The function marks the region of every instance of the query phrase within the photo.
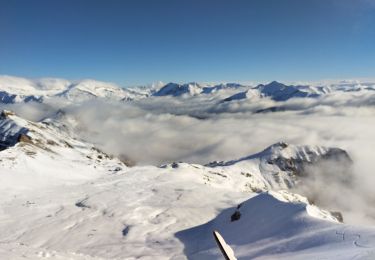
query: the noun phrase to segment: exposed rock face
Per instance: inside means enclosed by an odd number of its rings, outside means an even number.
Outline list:
[[[6,119],[8,116],[12,115],[15,115],[15,113],[11,111],[5,110],[3,110],[0,115],[1,120],[2,119]]]
[[[236,210],[231,216],[231,222],[233,222],[239,220],[241,218],[241,214],[239,210]]]
[[[28,143],[32,143],[32,141],[31,137],[27,136],[29,135],[24,134],[20,134],[18,137],[18,142]]]
[[[237,171],[241,171],[242,176],[249,176],[248,181],[247,188],[256,192],[259,188],[263,191],[273,189],[289,189],[294,188],[306,180],[308,176],[313,178],[323,178],[328,181],[333,180],[339,180],[343,183],[349,183],[353,177],[351,169],[352,161],[347,152],[341,149],[318,146],[301,146],[291,145],[284,142],[279,142],[256,154],[239,159],[225,162],[223,161],[219,162],[215,161],[205,165],[207,167]]]
[[[9,104],[14,103],[16,96],[17,95],[13,95],[8,93],[4,91],[0,91],[0,103]]]
[[[124,164],[128,167],[132,167],[136,165],[136,162],[127,156],[123,154],[119,154],[121,155],[118,155],[118,159]]]
[[[275,157],[272,157],[267,160],[267,163],[276,165],[283,171],[288,171],[292,173],[297,176],[305,176],[308,174],[307,167],[317,165],[324,162],[329,161],[333,161],[343,163],[347,166],[349,166],[352,164],[352,160],[346,151],[338,148],[329,148],[323,153],[316,153],[310,150],[305,151],[307,157],[296,155],[298,156],[287,158],[281,154]],[[289,145],[283,143],[279,145],[285,148]]]
[[[336,218],[340,223],[344,223],[344,219],[342,213],[337,211],[332,211],[330,212],[332,216]]]
[[[266,85],[260,85],[257,87],[264,96],[269,97],[276,101],[285,101],[291,98],[292,98],[301,97],[299,98],[308,97],[317,97],[320,95],[316,93],[312,93],[303,89],[304,86],[299,86],[287,85],[274,81]]]
[[[25,96],[21,95],[11,94],[5,91],[0,91],[0,103],[7,104],[12,104],[18,102],[23,102],[25,103],[33,101],[36,102],[42,102],[44,98],[32,95]]]
[[[9,118],[11,116],[15,114],[11,111],[3,110],[0,115],[0,150],[3,150],[16,144],[21,141],[24,142],[30,142],[31,140],[29,136],[27,136],[27,134],[29,130],[27,128],[19,126],[16,122],[15,122]]]

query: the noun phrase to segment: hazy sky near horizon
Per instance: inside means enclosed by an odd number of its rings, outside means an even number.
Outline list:
[[[375,0],[228,0],[133,0],[72,0],[58,1],[36,0],[32,1],[12,0],[0,0],[0,74],[28,77],[60,77],[72,79],[90,78],[115,82],[121,85],[145,84],[157,81],[175,82],[200,81],[206,82],[231,81],[305,81],[336,78],[362,78],[375,77]]]

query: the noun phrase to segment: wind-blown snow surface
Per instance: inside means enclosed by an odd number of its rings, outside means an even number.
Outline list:
[[[374,255],[374,230],[370,227],[375,222],[373,182],[375,94],[373,82],[361,82],[307,86],[273,83],[255,86],[232,84],[209,85],[201,84],[171,84],[166,92],[155,89],[122,89],[112,84],[87,80],[75,82],[57,79],[30,80],[5,76],[0,78],[0,107],[17,111],[23,118],[6,111],[0,119],[0,220],[0,259],[36,259],[47,257],[62,259],[220,259],[219,251],[215,246],[212,231],[216,229],[220,231],[239,259],[257,258],[262,259],[288,258],[297,259],[313,258],[334,259],[372,259]],[[342,211],[345,224],[339,224],[340,214],[327,211]],[[309,201],[313,201],[325,210],[313,206]],[[309,200],[291,192],[307,195]],[[357,223],[363,227],[352,226],[346,223]],[[123,163],[139,165],[129,168]],[[240,219],[232,222],[233,214]],[[121,161],[109,154],[121,157]]]

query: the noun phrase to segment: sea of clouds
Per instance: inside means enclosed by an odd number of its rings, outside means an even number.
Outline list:
[[[279,140],[294,144],[321,145],[345,149],[354,161],[350,183],[343,183],[340,175],[341,169],[333,164],[314,170],[313,178],[304,186],[299,188],[298,192],[310,196],[318,194],[317,201],[326,208],[343,211],[345,220],[357,224],[375,223],[375,212],[372,208],[375,197],[373,186],[375,182],[375,91],[364,90],[355,92],[335,92],[319,98],[307,98],[293,99],[283,102],[276,102],[266,98],[223,102],[221,96],[209,96],[173,98],[169,97],[153,97],[137,101],[119,102],[104,100],[94,100],[76,104],[68,103],[61,99],[51,99],[42,104],[37,103],[2,105],[2,108],[10,109],[27,118],[35,121],[54,116],[58,110],[63,110],[67,115],[61,119],[72,125],[78,137],[93,143],[109,154],[125,157],[139,165],[157,165],[168,162],[179,161],[204,164],[216,160],[231,160],[258,152]],[[256,113],[271,107],[278,107],[281,112]]]

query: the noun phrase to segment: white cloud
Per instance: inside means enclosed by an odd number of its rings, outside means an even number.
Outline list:
[[[80,104],[68,105],[58,99],[46,104],[30,103],[26,105],[12,105],[6,106],[31,119],[36,120],[52,115],[57,109],[64,108],[69,116],[75,117],[78,122],[76,129],[78,135],[95,144],[107,152],[116,155],[124,155],[140,164],[157,164],[174,161],[185,161],[203,164],[215,160],[231,160],[255,153],[274,143],[282,140],[295,144],[307,144],[339,147],[347,150],[354,161],[353,171],[355,178],[349,187],[336,182],[336,185],[328,184],[324,175],[312,180],[307,187],[312,193],[316,187],[325,187],[327,193],[323,193],[328,208],[343,210],[348,220],[354,223],[374,222],[375,212],[370,210],[375,197],[373,189],[375,166],[375,154],[372,149],[375,145],[375,91],[362,92],[336,93],[317,99],[294,99],[284,102],[277,102],[267,99],[223,103],[219,103],[220,98],[212,100],[200,98],[152,98],[134,102],[112,102],[96,100]],[[257,114],[253,112],[272,106],[284,107],[287,111],[283,112]],[[325,173],[338,174],[334,166],[316,171]],[[345,202],[355,206],[347,208]]]

